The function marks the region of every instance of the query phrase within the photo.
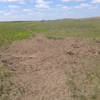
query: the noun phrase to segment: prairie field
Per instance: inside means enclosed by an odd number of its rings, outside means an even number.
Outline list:
[[[0,100],[100,100],[100,19],[64,19],[62,20],[43,21],[23,22],[0,22]]]
[[[43,35],[49,38],[59,38],[72,37],[85,38],[96,39],[100,39],[100,20],[75,20],[69,19],[65,19],[63,20],[49,21],[45,21],[37,22],[39,21],[29,22],[10,22],[0,23],[0,46],[5,46],[9,44],[13,41],[21,39],[30,37],[36,35]]]

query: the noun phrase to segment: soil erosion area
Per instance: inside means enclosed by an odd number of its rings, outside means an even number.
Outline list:
[[[67,82],[70,76],[67,76],[71,73],[76,75],[77,79],[76,78],[77,85],[83,84],[83,81],[81,81],[86,79],[86,71],[91,70],[91,67],[87,66],[90,64],[93,65],[94,63],[92,59],[93,58],[97,58],[96,62],[100,57],[100,41],[84,39],[76,39],[72,38],[60,39],[49,39],[45,37],[41,36],[36,36],[36,37],[15,42],[8,48],[5,50],[1,52],[0,57],[1,63],[8,67],[13,73],[13,75],[11,78],[11,85],[12,89],[9,94],[9,99],[7,100],[74,100],[72,96],[72,92],[68,83]],[[87,92],[88,94],[90,90],[86,88]],[[75,69],[76,73],[72,71]]]

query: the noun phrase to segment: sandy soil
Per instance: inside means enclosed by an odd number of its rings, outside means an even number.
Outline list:
[[[79,67],[84,69],[80,61],[82,57],[91,56],[95,57],[96,56],[100,56],[100,41],[93,40],[75,39],[71,38],[54,40],[52,39],[48,39],[44,37],[40,36],[36,36],[35,38],[26,39],[21,41],[18,41],[12,44],[9,48],[5,50],[0,54],[1,56],[1,60],[4,65],[8,66],[8,67],[14,74],[12,78],[11,76],[12,92],[8,95],[10,95],[10,99],[8,100],[72,100],[70,94],[71,94],[69,88],[66,83],[66,78],[67,80],[66,73],[65,75],[67,69],[68,70],[73,67]]]

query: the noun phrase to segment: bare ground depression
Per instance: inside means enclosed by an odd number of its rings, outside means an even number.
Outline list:
[[[61,39],[55,39],[57,40],[52,39],[48,39],[44,37],[40,36],[36,36],[36,37],[15,42],[7,49],[1,52],[0,56],[1,54],[0,60],[3,65],[7,66],[9,70],[11,70],[13,74],[11,78],[10,77],[11,89],[9,92],[9,98],[6,100],[89,100],[95,96],[96,95],[95,99],[92,100],[99,100],[98,92],[100,88],[97,82],[95,83],[94,77],[92,77],[92,76],[97,74],[98,69],[100,69],[100,41],[98,40],[78,39],[71,38]],[[93,81],[94,83],[90,80],[90,78],[94,78]],[[96,78],[99,76],[95,76],[97,81],[100,79]],[[97,93],[94,89],[98,89]],[[97,88],[95,87],[98,86]]]

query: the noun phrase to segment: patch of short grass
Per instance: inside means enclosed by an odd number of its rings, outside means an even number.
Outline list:
[[[11,22],[13,23],[9,22],[7,23],[0,23],[0,47],[5,47],[12,43],[14,41],[26,38],[31,37],[33,35],[35,34],[30,34],[32,33],[28,30],[28,26],[26,25],[31,25],[31,23],[29,22]],[[35,22],[34,23],[35,25]]]
[[[0,65],[0,100],[9,100],[9,94],[11,90],[10,86],[11,88],[11,85],[9,79],[9,78],[11,74],[9,70],[7,70],[7,68],[2,65]]]
[[[7,33],[3,34],[0,34],[0,47],[5,47],[12,43],[13,41],[22,39],[26,38],[31,37],[31,34],[30,34],[26,32],[21,32],[17,33],[9,33],[5,34]]]
[[[100,64],[99,60],[100,62],[100,57],[95,58],[97,57],[92,58],[94,57],[85,57],[85,59],[82,59],[82,63],[81,61],[82,66],[81,67],[77,66],[76,67],[72,67],[68,70],[66,70],[66,76],[67,80],[66,83],[68,87],[69,85],[69,90],[71,93],[71,95],[70,95],[72,99],[73,100],[99,100],[100,98]]]

